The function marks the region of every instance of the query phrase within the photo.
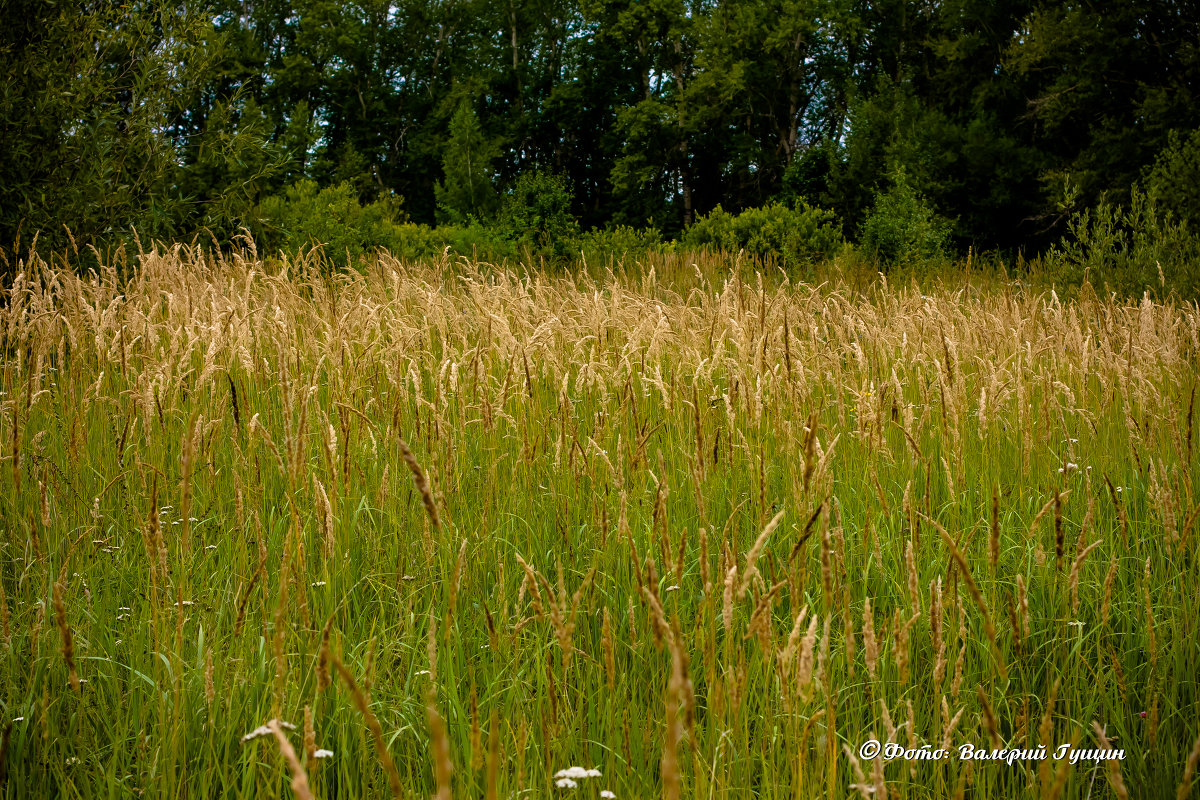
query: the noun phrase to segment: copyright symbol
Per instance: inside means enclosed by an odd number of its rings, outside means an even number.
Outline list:
[[[859,750],[859,754],[862,759],[869,761],[874,759],[879,755],[881,748],[880,741],[872,739],[867,741],[860,746]]]

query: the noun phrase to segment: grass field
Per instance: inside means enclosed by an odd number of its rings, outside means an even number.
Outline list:
[[[1200,584],[1195,393],[1200,374],[1200,310],[1193,304],[1104,300],[1087,291],[1070,303],[996,279],[957,286],[794,284],[709,256],[571,278],[459,262],[408,266],[383,257],[357,273],[329,275],[314,258],[263,262],[251,252],[219,259],[182,247],[78,277],[63,263],[24,263],[0,310],[3,363],[0,414],[0,780],[4,797],[570,797],[665,798],[1192,797],[1200,743]],[[860,759],[859,746],[872,739],[951,753],[941,760]],[[1046,747],[1047,759],[994,763],[962,758],[965,744],[984,749]],[[1061,743],[1123,752],[1123,760],[1054,760]],[[598,770],[599,777],[555,776],[570,767]]]

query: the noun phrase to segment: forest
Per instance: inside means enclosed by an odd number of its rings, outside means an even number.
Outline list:
[[[1144,285],[1196,293],[1200,207],[1200,7],[1194,2],[816,0],[407,0],[403,3],[278,0],[87,3],[4,0],[0,58],[0,244],[17,254],[36,236],[45,248],[201,238],[223,244],[248,233],[267,251],[319,242],[343,260],[382,246],[410,258],[452,250],[498,257],[526,252],[567,262],[582,249],[632,252],[681,244],[768,256],[790,265],[828,257],[846,246],[885,265],[990,252],[1011,261],[1041,259],[1065,281],[1098,277],[1135,296]]]

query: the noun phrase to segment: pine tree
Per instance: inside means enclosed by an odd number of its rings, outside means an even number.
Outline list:
[[[500,153],[496,144],[486,138],[475,113],[469,102],[463,100],[451,120],[449,137],[444,152],[442,162],[444,178],[435,188],[439,214],[443,221],[453,224],[464,224],[473,219],[480,220],[489,218],[497,208],[498,198],[493,182],[493,163]]]

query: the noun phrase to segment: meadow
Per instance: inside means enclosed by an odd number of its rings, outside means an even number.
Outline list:
[[[1195,797],[1200,744],[1200,582],[1195,404],[1200,371],[1200,307],[1170,298],[1106,299],[1088,286],[1069,300],[1000,276],[954,283],[892,279],[806,284],[728,258],[671,256],[568,275],[450,258],[403,264],[383,253],[351,271],[332,271],[317,253],[263,259],[250,245],[228,255],[179,244],[80,268],[77,253],[16,263],[0,309],[0,728],[0,792],[6,797],[510,797],[653,798]],[[1122,754],[1122,759],[964,759],[959,747],[1054,751],[1061,744]],[[949,758],[861,758],[868,740]]]

